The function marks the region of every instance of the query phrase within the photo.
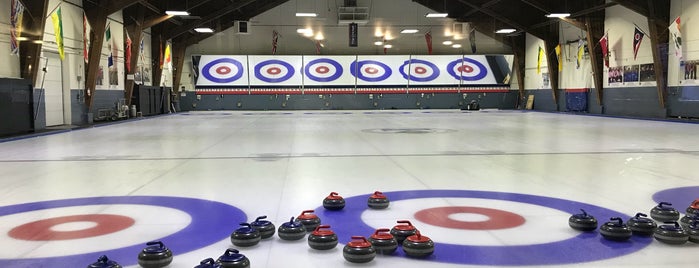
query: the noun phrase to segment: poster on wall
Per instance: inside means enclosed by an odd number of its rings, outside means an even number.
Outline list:
[[[680,84],[687,84],[694,85],[699,84],[699,80],[697,80],[697,66],[699,62],[698,60],[691,60],[689,61],[685,61],[680,70]]]
[[[639,69],[640,69],[639,65],[628,65],[630,66],[625,66],[623,67],[624,71],[623,76],[623,81],[624,85],[637,85],[637,84],[639,80]]]
[[[541,88],[544,89],[549,89],[551,88],[550,83],[550,78],[549,73],[542,73],[541,75],[542,79],[542,83]]]
[[[96,78],[96,85],[100,85],[99,86],[103,85],[104,74],[103,67],[104,66],[99,66],[97,74],[95,80]]]
[[[118,75],[118,69],[116,68],[111,68],[110,66],[109,71],[109,85],[118,85],[119,78]]]
[[[623,75],[623,68],[622,66],[619,66],[615,67],[610,67],[608,70],[608,85],[611,86],[618,86],[622,85]]]
[[[641,64],[640,67],[640,81],[642,85],[651,86],[655,85],[656,83],[656,78],[655,73],[654,66],[653,62],[648,64]]]

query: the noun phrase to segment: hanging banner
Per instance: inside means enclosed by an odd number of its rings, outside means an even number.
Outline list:
[[[358,45],[358,24],[356,23],[350,23],[349,26],[349,46],[352,47],[357,47]]]

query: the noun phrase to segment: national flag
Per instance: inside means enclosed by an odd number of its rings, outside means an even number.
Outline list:
[[[425,33],[425,38],[427,46],[428,54],[431,55],[433,50],[432,44],[432,40],[431,31],[427,31],[429,32]]]
[[[542,49],[539,45],[538,50],[537,66],[536,68],[537,74],[540,74],[541,72],[541,67],[543,62],[544,54],[545,54],[543,49]]]
[[[169,41],[166,41],[166,43],[164,55],[164,65],[169,69],[167,70],[171,70],[171,45]]]
[[[316,40],[315,42],[316,54],[319,55],[321,54],[321,45],[322,47],[320,40]]]
[[[85,14],[83,14],[83,50],[84,62],[88,64],[89,58],[89,53],[90,39],[91,27],[87,18]]]
[[[61,60],[64,60],[65,56],[64,46],[63,39],[63,32],[62,21],[61,10],[60,5],[51,15],[56,42],[58,49],[59,55]]]
[[[599,40],[599,42],[603,56],[604,64],[608,69],[609,67],[609,57],[608,38],[608,33],[604,33],[606,34]]]
[[[559,72],[562,71],[562,65],[561,48],[561,44],[559,43],[555,48],[556,57],[558,62],[558,70]]]
[[[128,33],[128,31],[125,31],[126,36],[125,45],[125,62],[127,73],[130,73],[131,71],[131,61],[132,51],[131,53],[132,45],[132,41]]]
[[[11,23],[10,32],[11,54],[14,55],[19,55],[19,37],[21,36],[23,15],[24,11],[24,7],[19,0],[12,0],[11,4],[10,25]]]
[[[636,59],[638,51],[640,47],[644,35],[643,31],[642,31],[636,26],[634,31],[633,46],[634,60]]]
[[[677,17],[669,27],[670,39],[672,44],[674,44],[675,50],[675,55],[681,63],[683,57],[682,50],[682,41],[680,27],[680,17]]]
[[[472,53],[474,53],[475,54],[477,50],[476,47],[476,32],[475,28],[471,27],[469,33],[469,40],[471,48]],[[469,25],[471,25],[470,22]]]
[[[577,49],[576,70],[577,69],[579,69],[581,67],[584,53],[584,47],[585,47],[584,43],[585,43],[583,39],[582,38],[578,40]]]
[[[140,59],[140,63],[143,64],[145,63],[144,43],[144,38],[142,35],[140,42],[140,49],[139,53]]]
[[[108,57],[108,68],[112,68],[114,65],[114,56],[112,52],[112,42],[113,38],[112,37],[110,24],[108,24],[106,28],[105,35],[107,43],[108,49],[110,51],[110,55]]]
[[[275,55],[277,50],[278,39],[279,35],[277,31],[275,30],[273,30],[272,47],[272,55]]]
[[[162,71],[163,67],[164,60],[163,56],[164,54],[163,52],[163,48],[162,37],[159,37],[159,67]]]

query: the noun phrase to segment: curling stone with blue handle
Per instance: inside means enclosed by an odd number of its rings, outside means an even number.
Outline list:
[[[233,244],[237,246],[243,247],[247,247],[257,245],[261,239],[261,235],[259,231],[251,227],[250,223],[240,223],[241,227],[237,229],[231,234],[230,238]]]
[[[654,238],[659,241],[664,243],[676,245],[683,244],[687,242],[689,238],[688,234],[684,232],[679,223],[675,222],[666,222],[666,224],[660,226],[655,230],[654,234]]]
[[[402,244],[403,242],[406,238],[415,234],[417,230],[411,223],[410,221],[406,220],[400,220],[396,222],[400,224],[396,225],[390,230],[390,234],[394,236],[399,244]]]
[[[624,224],[622,219],[618,217],[614,217],[600,227],[600,232],[603,237],[608,240],[617,241],[624,241],[630,239],[632,235],[631,229],[625,224]]]
[[[109,260],[107,256],[103,255],[98,258],[97,262],[91,264],[86,267],[89,268],[121,268],[123,267],[116,262],[112,260]]]
[[[383,254],[388,255],[394,253],[398,247],[398,243],[396,238],[390,233],[390,229],[384,228],[376,229],[374,233],[370,237],[368,240],[372,245],[375,249],[378,254]]]
[[[699,216],[699,199],[697,199],[693,201],[691,205],[687,207],[686,212],[687,215],[692,216],[696,215]]]
[[[568,221],[570,227],[576,230],[583,231],[592,231],[596,229],[598,224],[597,219],[593,216],[589,214],[584,210],[580,209],[583,212],[580,214],[575,214],[570,217]]]
[[[299,240],[305,237],[307,231],[306,231],[305,227],[301,223],[294,220],[294,217],[291,217],[290,221],[284,223],[279,226],[278,231],[278,236],[283,240],[288,240],[290,241],[295,240]]]
[[[685,230],[685,231],[689,237],[688,241],[695,243],[699,243],[699,220],[695,220],[698,218],[694,217],[696,218],[692,222]]]
[[[194,268],[221,268],[221,266],[220,264],[215,262],[213,258],[208,258],[206,259],[201,261],[199,265],[195,266]]]
[[[244,255],[239,253],[238,249],[227,249],[215,262],[219,264],[221,268],[250,268],[250,262],[248,258]]]
[[[412,257],[416,257],[421,258],[426,257],[433,254],[435,247],[434,243],[429,237],[421,235],[420,231],[416,231],[415,235],[410,236],[405,239],[402,244],[402,248],[406,255]]]
[[[302,224],[305,228],[307,232],[311,232],[311,231],[315,230],[316,227],[320,225],[321,221],[321,220],[317,215],[313,214],[314,210],[304,210],[300,215],[296,217],[296,221]]]
[[[367,203],[368,207],[374,209],[384,209],[388,207],[390,203],[389,199],[383,193],[379,191],[376,191],[368,198]]]
[[[683,227],[681,228],[686,228],[690,226],[692,222],[693,220],[694,222],[695,217],[699,217],[699,216],[695,216],[688,214],[687,214],[681,218],[679,223]]]
[[[375,258],[376,254],[376,250],[372,245],[365,237],[361,236],[352,236],[351,239],[352,239],[343,249],[343,257],[348,261],[354,263],[366,263],[371,261]]]
[[[345,199],[336,192],[331,192],[323,201],[323,207],[328,210],[340,210],[344,208],[345,206]]]
[[[338,238],[336,234],[331,230],[329,225],[318,225],[315,229],[308,237],[308,242],[309,246],[313,249],[320,250],[327,250],[332,249],[336,247],[338,243]]]
[[[154,241],[146,243],[147,247],[142,250],[138,256],[138,263],[141,267],[148,268],[157,268],[164,267],[168,265],[172,262],[173,258],[173,254],[171,250],[164,245],[161,241]]]
[[[656,207],[652,208],[650,214],[651,218],[657,221],[664,222],[672,222],[676,221],[680,219],[680,212],[673,208],[671,203],[665,202],[660,202]]]
[[[255,229],[257,229],[260,233],[262,239],[264,239],[272,237],[275,233],[276,228],[272,222],[266,220],[262,220],[267,218],[267,216],[259,216],[261,217],[257,217],[255,221],[250,223],[250,226]]]
[[[646,214],[641,213],[637,213],[636,215],[628,220],[627,223],[633,234],[648,236],[653,235],[657,225],[652,219],[648,218]]]

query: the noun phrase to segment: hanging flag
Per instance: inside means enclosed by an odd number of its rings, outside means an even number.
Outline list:
[[[562,65],[561,48],[561,44],[559,43],[555,48],[556,57],[558,62],[558,70],[559,72],[562,71]]]
[[[471,48],[472,53],[476,54],[476,33],[475,28],[471,27],[470,29],[471,29],[469,33],[469,40]],[[469,22],[469,26],[471,25]]]
[[[642,40],[644,36],[644,34],[636,25],[634,32],[633,44],[634,60],[636,59],[638,51],[640,47]]]
[[[12,0],[11,4],[10,25],[11,23],[10,32],[11,55],[19,55],[19,37],[21,36],[23,15],[24,11],[24,7],[19,0]]]
[[[132,45],[132,41],[129,36],[128,31],[125,31],[126,36],[125,45],[125,62],[127,73],[130,73],[131,71],[131,59],[132,51],[131,53]]]
[[[427,46],[429,56],[430,55],[432,55],[433,48],[432,45],[432,40],[431,31],[429,31],[425,33],[425,38]]]
[[[159,67],[162,71],[163,67],[164,60],[163,56],[164,54],[163,51],[163,47],[162,38],[160,35],[159,40]]]
[[[144,38],[142,35],[140,42],[140,49],[139,53],[140,59],[140,63],[143,64],[145,63],[144,43]]]
[[[321,48],[322,44],[321,44],[320,40],[316,40],[315,42],[316,54],[319,55],[321,54]]]
[[[83,50],[84,62],[87,64],[89,60],[89,53],[90,39],[91,27],[89,23],[85,14],[84,12],[83,17]]]
[[[111,32],[110,24],[108,24],[106,28],[105,34],[107,42],[108,50],[110,51],[110,55],[108,57],[108,68],[112,68],[114,65],[114,60],[112,52],[112,40],[113,40]]]
[[[64,46],[63,39],[63,31],[61,14],[61,10],[60,5],[51,15],[54,31],[59,54],[61,60],[64,60],[65,56]]]
[[[584,43],[585,43],[583,39],[582,38],[578,40],[577,50],[576,69],[578,69],[581,67],[584,53],[584,47],[585,47]]]
[[[169,41],[166,41],[166,43],[164,55],[164,65],[169,69],[167,70],[171,70],[171,45]]]
[[[277,50],[278,38],[279,35],[277,31],[275,30],[273,30],[272,47],[272,55],[275,55]]]
[[[543,61],[544,55],[544,51],[539,45],[538,50],[537,67],[536,72],[537,70],[537,74],[540,74],[541,72],[541,68]]]
[[[673,43],[675,48],[675,55],[681,63],[683,57],[682,50],[682,46],[680,26],[680,17],[677,17],[669,27],[669,31],[670,35],[671,43]]]
[[[608,38],[608,33],[605,33],[605,34],[599,41],[602,52],[604,63],[604,64],[608,69],[609,67],[609,57]]]

